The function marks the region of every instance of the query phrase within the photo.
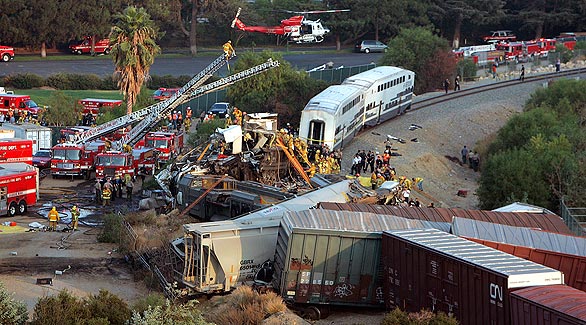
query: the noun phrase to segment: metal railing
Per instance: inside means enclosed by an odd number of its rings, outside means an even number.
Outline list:
[[[586,207],[581,207],[573,208],[567,207],[563,199],[560,202],[560,208],[561,216],[564,221],[569,228],[575,235],[580,236],[586,236],[586,231],[584,227],[586,224]]]

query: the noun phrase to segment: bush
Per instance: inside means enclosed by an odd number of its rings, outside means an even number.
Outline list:
[[[93,74],[84,74],[82,75],[71,75],[71,83],[72,89],[85,90],[98,90],[102,89],[102,86],[105,82],[105,78],[104,80],[97,75]]]
[[[131,312],[126,303],[118,297],[104,290],[100,290],[99,295],[91,295],[86,298],[80,298],[73,295],[66,290],[62,290],[58,295],[51,296],[47,296],[40,298],[34,308],[33,318],[31,322],[32,325],[57,324],[117,325],[125,325],[131,316]]]
[[[166,88],[179,88],[185,85],[193,77],[185,75],[175,77],[171,75],[166,75],[162,76],[152,75],[147,83],[147,87],[151,89]]]
[[[70,79],[70,75],[63,73],[59,73],[50,76],[46,79],[45,84],[50,87],[57,89],[62,90],[72,89],[72,87]]]
[[[208,321],[218,324],[258,324],[267,317],[273,314],[286,310],[286,306],[280,297],[276,293],[272,292],[264,294],[260,294],[247,286],[241,286],[228,296],[206,316]]]
[[[571,50],[570,50],[562,44],[557,44],[555,49],[555,53],[554,54],[556,58],[559,58],[562,63],[566,63],[570,61],[573,57],[573,54]]]
[[[151,307],[151,308],[158,307],[162,307],[166,305],[166,299],[164,295],[160,293],[152,293],[147,296],[139,300],[134,304],[133,309],[133,313],[143,314],[147,310]]]
[[[462,59],[464,60],[460,60],[457,64],[457,70],[458,72],[464,80],[469,80],[477,76],[477,67],[473,60],[471,59]]]
[[[122,216],[115,213],[111,213],[104,216],[103,220],[104,222],[104,226],[101,233],[98,237],[98,242],[111,243],[120,243],[120,238],[122,226]]]
[[[394,310],[386,314],[385,317],[381,323],[381,325],[457,325],[458,321],[453,317],[449,316],[442,312],[435,314],[428,310],[423,310],[419,312],[415,313],[409,313],[402,311],[398,308],[395,308]]]
[[[190,301],[184,304],[174,303],[172,304],[167,300],[164,305],[150,306],[143,312],[134,311],[131,319],[129,323],[133,325],[213,325],[206,322],[199,311],[196,307],[197,301]]]
[[[17,89],[29,89],[37,87],[42,87],[44,84],[44,80],[41,76],[34,74],[27,73],[23,74],[10,75],[5,77],[3,82],[5,86]]]
[[[28,319],[28,314],[26,306],[23,302],[17,301],[6,291],[4,284],[0,281],[0,324],[11,325],[24,325]]]

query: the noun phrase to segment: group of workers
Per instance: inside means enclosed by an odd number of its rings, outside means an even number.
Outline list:
[[[95,195],[96,203],[101,204],[104,206],[109,206],[111,201],[113,201],[117,198],[122,198],[123,187],[126,189],[126,199],[131,200],[134,187],[134,183],[133,178],[130,174],[126,174],[123,179],[117,174],[114,179],[108,178],[96,179],[95,190]]]

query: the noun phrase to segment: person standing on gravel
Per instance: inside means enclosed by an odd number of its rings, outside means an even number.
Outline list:
[[[443,87],[445,91],[446,95],[447,94],[449,89],[450,83],[449,79],[447,78],[446,78],[443,83]]]
[[[71,209],[70,214],[71,212],[71,225],[73,229],[73,231],[77,231],[80,213],[80,212],[76,205],[74,205]]]
[[[525,75],[525,68],[523,64],[521,68],[520,79],[522,81],[524,81]]]
[[[53,206],[51,210],[50,210],[48,214],[49,226],[50,231],[56,231],[57,229],[57,224],[60,219],[59,214],[57,211],[55,206]]]
[[[461,151],[462,163],[462,164],[466,164],[467,163],[467,159],[469,152],[466,145],[465,144]]]
[[[454,89],[454,91],[457,91],[461,89],[460,86],[460,77],[458,74],[455,78]]]

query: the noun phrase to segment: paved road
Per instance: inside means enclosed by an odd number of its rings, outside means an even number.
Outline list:
[[[4,75],[28,73],[33,73],[45,77],[58,73],[95,74],[101,76],[106,76],[112,74],[114,68],[112,62],[106,59],[92,59],[88,60],[54,61],[40,61],[16,62],[0,63],[0,75]],[[292,54],[284,55],[284,59],[291,63],[292,66],[302,70],[307,70],[330,61],[334,63],[334,67],[363,65],[373,62],[377,63],[383,55],[379,53],[375,53],[365,54],[361,53],[319,54],[307,53],[309,54]],[[151,74],[160,76],[165,75],[171,75],[175,76],[184,75],[194,75],[198,73],[211,62],[215,58],[212,56],[192,58],[190,57],[178,58],[157,58],[151,69]]]

